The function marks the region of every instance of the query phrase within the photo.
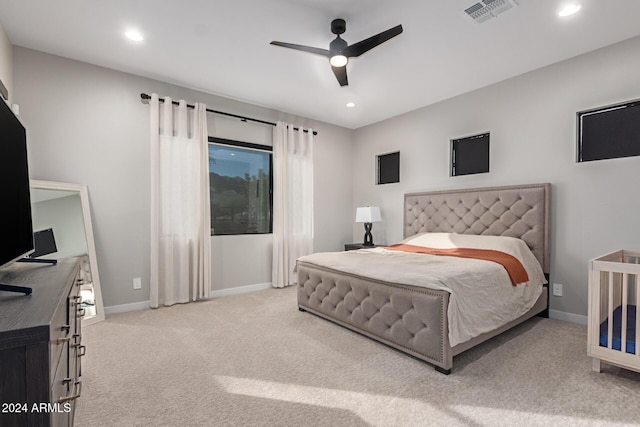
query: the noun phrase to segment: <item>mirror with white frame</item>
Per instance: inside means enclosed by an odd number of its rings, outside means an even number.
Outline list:
[[[96,255],[89,203],[88,188],[84,185],[34,180],[30,182],[34,236],[36,251],[32,256],[44,259],[60,259],[78,257],[81,261],[81,276],[83,280],[80,291],[82,301],[81,305],[84,310],[83,325],[88,325],[105,319]]]

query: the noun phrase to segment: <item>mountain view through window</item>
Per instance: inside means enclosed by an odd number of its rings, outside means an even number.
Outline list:
[[[253,234],[270,233],[272,224],[271,217],[272,208],[271,185],[271,152],[216,144],[209,144],[209,168],[212,234],[219,235]]]

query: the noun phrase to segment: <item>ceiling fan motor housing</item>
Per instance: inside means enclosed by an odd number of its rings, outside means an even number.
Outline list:
[[[346,23],[344,19],[334,19],[331,23],[331,32],[338,35],[343,34],[346,30]]]
[[[348,46],[348,43],[338,35],[336,39],[333,40],[330,44],[330,45],[329,49],[332,54],[335,53],[339,53]]]

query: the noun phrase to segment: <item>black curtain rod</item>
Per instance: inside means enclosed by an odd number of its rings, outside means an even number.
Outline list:
[[[207,108],[206,110],[207,112],[226,116],[231,117],[237,118],[243,121],[251,121],[272,126],[276,126],[276,123],[266,121],[258,119],[251,118],[230,113],[218,111]],[[143,103],[147,103],[151,99],[150,95],[141,92],[140,96]],[[186,104],[188,108],[195,108],[195,106],[190,104]],[[171,104],[179,105],[179,102],[174,100]],[[164,102],[164,98],[159,98],[159,102]],[[317,135],[317,131],[313,131],[313,135]],[[303,129],[303,132],[308,133],[308,130]],[[293,127],[294,130],[300,130],[296,127]]]

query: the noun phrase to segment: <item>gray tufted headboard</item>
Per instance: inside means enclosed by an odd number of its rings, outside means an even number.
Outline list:
[[[423,232],[450,232],[462,234],[493,235],[502,235],[520,238],[526,242],[540,263],[545,273],[549,273],[550,267],[550,183],[442,191],[404,194],[404,238]]]

